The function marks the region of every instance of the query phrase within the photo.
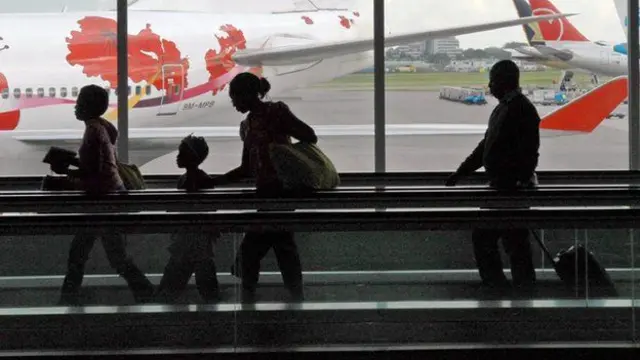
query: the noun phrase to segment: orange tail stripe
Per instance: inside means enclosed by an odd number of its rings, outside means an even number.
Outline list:
[[[591,132],[601,124],[628,96],[628,78],[625,76],[615,78],[604,84],[579,97],[562,107],[557,109],[544,117],[541,122],[540,129],[557,130],[579,132]]]

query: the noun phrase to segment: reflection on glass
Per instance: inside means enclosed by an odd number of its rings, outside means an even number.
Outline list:
[[[533,258],[537,280],[537,292],[530,294],[485,292],[481,289],[469,231],[392,232],[296,233],[295,237],[302,261],[306,298],[307,302],[430,301],[471,300],[558,299],[629,299],[632,295],[633,276],[631,255],[628,249],[629,230],[544,230],[541,238],[553,255],[565,253],[572,248],[582,247],[608,275],[618,294],[614,296],[598,293],[592,278],[593,288],[587,292],[563,281],[535,242],[532,242]],[[64,273],[70,237],[60,236],[52,239],[48,237],[5,237],[1,240],[7,249],[1,258],[0,281],[7,290],[0,301],[3,307],[52,306],[58,296],[39,296],[43,293],[56,294],[59,290],[60,275]],[[127,291],[123,280],[114,275],[103,252],[95,251],[90,255],[84,287],[86,304],[115,305],[129,304],[134,300]],[[167,265],[173,246],[170,234],[127,235],[129,252],[139,267],[157,284]],[[223,303],[234,303],[238,301],[239,280],[229,272],[235,263],[242,234],[225,234],[212,244]],[[258,292],[258,302],[286,302],[288,297],[281,278],[275,254],[271,251],[262,262]],[[177,303],[203,303],[193,277],[191,285]],[[589,270],[578,256],[577,274],[595,274],[594,269]],[[505,275],[510,279],[509,258],[506,253],[501,253]],[[51,241],[55,241],[60,246],[50,247]],[[578,285],[585,282],[581,278]]]

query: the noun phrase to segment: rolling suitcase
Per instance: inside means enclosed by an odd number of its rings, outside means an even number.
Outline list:
[[[555,271],[566,286],[574,290],[580,296],[584,296],[588,293],[589,298],[606,297],[617,297],[618,293],[613,282],[603,266],[600,265],[594,255],[581,245],[573,246],[566,250],[560,251],[554,258],[539,237],[536,232],[532,231],[534,238],[547,258],[553,266]],[[588,284],[585,278],[585,274],[588,279]]]

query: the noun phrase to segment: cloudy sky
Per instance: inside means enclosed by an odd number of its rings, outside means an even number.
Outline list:
[[[501,20],[518,17],[511,0],[456,0],[452,1],[436,0],[395,0],[404,4],[393,11],[425,11],[425,26],[432,28],[446,27],[452,24],[459,25],[475,23],[482,21]],[[563,12],[580,13],[570,19],[589,39],[594,41],[601,40],[614,42],[623,41],[625,37],[615,11],[613,0],[553,0],[557,7]],[[115,5],[116,0],[0,0],[0,12],[28,12],[61,11],[66,4],[68,11],[85,11],[94,9],[98,6],[106,6]],[[525,41],[524,34],[520,27],[511,28],[460,37],[463,47],[475,47],[500,46],[509,41]],[[265,2],[271,0],[243,0],[248,2],[255,1]],[[409,4],[421,4],[415,8]],[[180,0],[186,3],[193,0]],[[226,0],[210,0],[213,2]]]

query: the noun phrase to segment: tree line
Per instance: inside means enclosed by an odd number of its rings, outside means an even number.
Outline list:
[[[447,65],[453,60],[490,59],[488,58],[493,58],[501,60],[506,59],[511,59],[511,53],[505,49],[513,49],[522,46],[527,46],[527,43],[515,42],[509,42],[500,47],[490,47],[482,49],[476,49],[470,48],[462,50],[462,52],[454,57],[450,57],[449,55],[443,53],[431,54],[424,53],[417,57],[395,49],[388,49],[386,55],[387,60],[405,61],[410,60],[417,60],[435,64]]]

